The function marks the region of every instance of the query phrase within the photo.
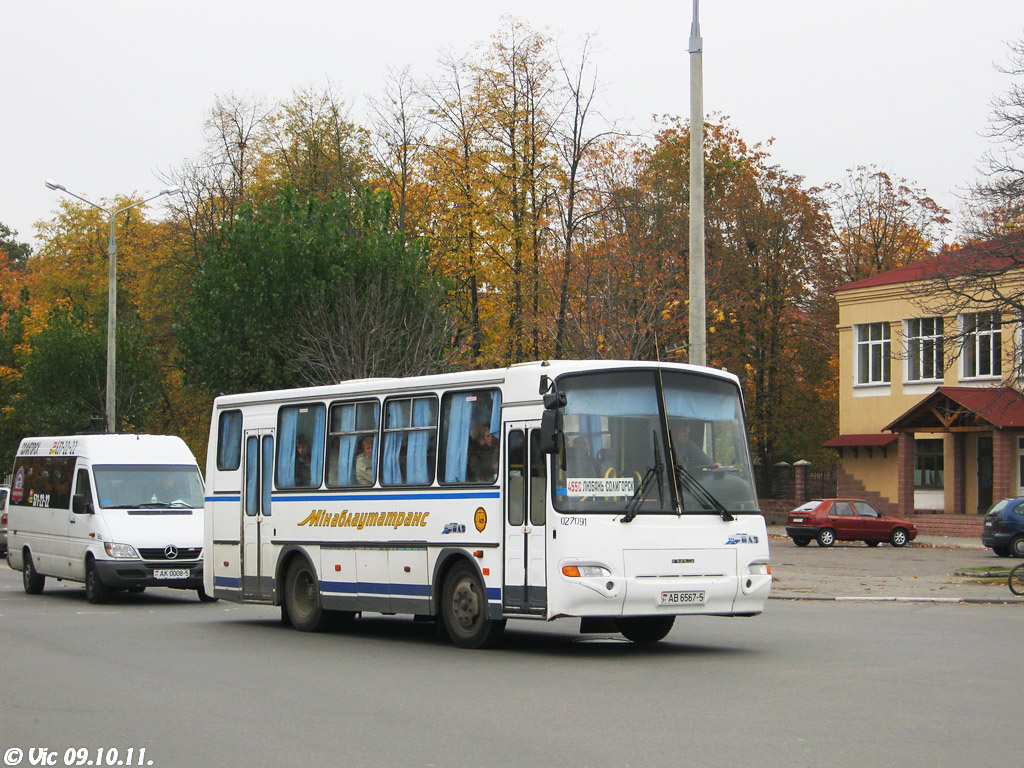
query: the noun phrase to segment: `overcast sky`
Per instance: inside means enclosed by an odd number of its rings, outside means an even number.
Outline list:
[[[202,124],[217,95],[248,94],[276,101],[289,97],[294,89],[332,84],[360,116],[368,98],[380,96],[387,69],[409,66],[416,77],[438,75],[437,58],[442,49],[463,53],[490,39],[506,14],[554,36],[569,51],[587,33],[595,35],[597,76],[604,86],[602,113],[637,130],[651,127],[651,114],[689,115],[688,45],[692,0],[567,0],[388,2],[305,0],[159,0],[0,0],[4,37],[3,111],[0,120],[0,220],[34,245],[35,221],[52,217],[58,198],[42,183],[49,177],[94,200],[161,188],[157,173],[177,167],[202,149]],[[1024,37],[1024,0],[702,0],[699,12],[704,45],[705,112],[726,114],[749,144],[774,138],[772,161],[814,185],[843,180],[847,168],[871,163],[917,184],[955,213],[963,190],[977,179],[992,96],[1006,91],[1011,79],[994,68],[1007,60],[1007,42]]]

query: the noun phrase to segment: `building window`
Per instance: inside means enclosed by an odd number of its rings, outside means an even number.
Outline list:
[[[918,489],[942,489],[944,485],[944,469],[943,440],[940,438],[915,440],[914,445],[914,486]]]
[[[963,378],[997,377],[1001,376],[1001,322],[999,314],[992,312],[962,314],[963,346]]]
[[[907,362],[908,360],[907,377],[908,381],[936,380],[943,378],[944,366],[943,343],[943,320],[940,316],[929,318],[915,318],[906,321]]]
[[[877,384],[890,382],[890,329],[888,323],[872,323],[856,326],[856,384]]]

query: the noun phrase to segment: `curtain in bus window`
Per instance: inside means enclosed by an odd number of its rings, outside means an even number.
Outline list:
[[[311,458],[310,467],[311,485],[318,487],[322,484],[324,460],[324,453],[326,422],[326,409],[322,406],[314,407],[314,432],[311,449]]]
[[[573,387],[567,389],[567,406],[563,411],[567,414],[582,414],[610,416],[657,416],[658,408],[655,389],[647,378],[642,386],[616,381],[614,387],[606,385]]]
[[[666,408],[670,418],[697,419],[708,421],[729,421],[737,419],[737,410],[738,400],[734,392],[724,393],[704,392],[674,388],[666,385],[665,394]]]
[[[400,455],[404,433],[400,432],[385,432],[384,449],[381,482],[386,485],[402,484],[403,480],[400,461]],[[405,406],[409,401],[389,401],[386,406],[386,412],[385,425],[386,429],[394,429],[404,427]]]
[[[357,440],[357,436],[353,434],[343,434],[339,440],[339,447],[337,460],[336,479],[333,483],[339,485],[354,485],[353,465]],[[353,432],[356,427],[356,405],[353,403],[336,406],[340,415],[339,422],[331,427],[342,432]]]
[[[237,470],[240,465],[242,414],[240,410],[224,411],[220,417],[218,435],[217,470],[225,471]]]
[[[445,437],[446,441],[444,472],[444,482],[449,483],[467,482],[468,448],[473,404],[476,399],[476,393],[466,393],[452,396],[449,409],[447,428]]]
[[[428,450],[432,435],[431,430],[418,430],[411,433],[408,440],[406,469],[407,473],[407,482],[411,484],[427,484],[431,482],[431,475],[428,459]],[[428,399],[418,399],[413,401],[413,427],[434,427],[432,401]]]
[[[501,393],[497,391],[492,393],[492,404],[490,426],[490,432],[500,438],[501,416]]]
[[[279,418],[280,423],[277,470],[278,483],[280,487],[295,487],[295,448],[298,414],[296,410],[288,408],[281,410]]]

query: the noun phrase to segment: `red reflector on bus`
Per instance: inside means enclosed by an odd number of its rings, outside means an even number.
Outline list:
[[[335,564],[335,571],[337,572],[341,570],[341,565],[339,564]]]
[[[478,559],[483,558],[484,554],[483,550],[477,550],[473,552],[473,556]]]

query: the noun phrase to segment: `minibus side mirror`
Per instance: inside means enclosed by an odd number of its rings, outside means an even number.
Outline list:
[[[76,514],[94,514],[93,504],[87,500],[87,496],[84,494],[74,494],[72,501],[72,511]]]

